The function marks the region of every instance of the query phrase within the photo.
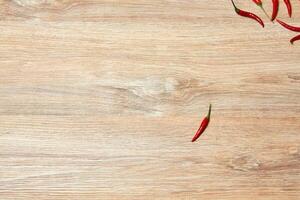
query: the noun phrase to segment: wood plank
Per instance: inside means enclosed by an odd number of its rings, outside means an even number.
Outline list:
[[[48,200],[85,199],[248,199],[296,200],[300,198],[300,56],[300,44],[290,45],[288,40],[295,35],[276,24],[267,21],[262,12],[250,1],[235,1],[240,8],[249,10],[261,15],[267,24],[264,30],[254,21],[236,16],[229,1],[159,0],[147,1],[117,0],[50,0],[46,1],[30,0],[0,1],[0,199],[10,200],[44,199]],[[206,133],[195,143],[190,142],[201,118],[206,114],[209,102],[213,104],[212,121]],[[278,17],[292,24],[300,25],[300,2],[293,1],[294,16],[289,20],[283,2]],[[266,11],[271,12],[271,2],[265,2]]]

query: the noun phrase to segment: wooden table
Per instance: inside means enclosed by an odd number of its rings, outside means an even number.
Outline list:
[[[247,199],[300,200],[300,41],[293,46],[289,44],[289,39],[297,34],[285,30],[276,23],[269,22],[258,7],[250,1],[235,1],[239,7],[259,14],[267,22],[264,30],[256,22],[236,15],[229,0],[187,0],[1,0],[0,7],[0,200],[59,200],[76,199],[80,200],[103,199],[169,199],[242,200]],[[202,118],[206,115],[209,103],[213,104],[211,124],[203,136],[195,143],[190,142]],[[283,2],[280,9],[279,18],[294,25],[300,25],[300,2],[293,0],[294,18],[289,19]],[[271,1],[265,3],[266,12],[271,13]]]

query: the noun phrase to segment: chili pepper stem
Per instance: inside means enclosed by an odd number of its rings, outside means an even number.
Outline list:
[[[235,4],[233,0],[231,0],[232,3],[234,7],[236,13],[240,12],[239,11],[239,10]]]
[[[211,112],[212,104],[210,104],[209,107],[208,115],[207,116],[208,120],[210,120]]]
[[[262,10],[267,17],[269,19],[271,20],[269,21],[272,21],[270,17],[267,13],[262,4],[261,4],[259,5],[258,5]],[[273,21],[273,23],[274,23],[274,22]]]

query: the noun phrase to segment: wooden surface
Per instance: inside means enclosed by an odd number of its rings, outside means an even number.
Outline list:
[[[6,200],[129,199],[207,199],[242,200],[247,199],[300,200],[300,43],[291,46],[288,41],[297,34],[285,30],[277,24],[272,24],[251,1],[235,1],[239,7],[259,14],[266,21],[266,28],[262,29],[256,22],[235,15],[230,1],[188,0],[0,0],[0,199]],[[209,103],[213,104],[212,120],[208,129],[196,144],[190,142],[202,117],[206,115]],[[294,19],[288,19],[285,7],[281,4],[279,18],[295,25],[300,25],[300,1],[292,1],[294,8]],[[267,12],[272,12],[269,0],[265,5]]]

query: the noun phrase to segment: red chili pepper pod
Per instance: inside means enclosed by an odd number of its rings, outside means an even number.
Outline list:
[[[292,8],[290,0],[284,0],[284,2],[286,5],[288,12],[290,18],[292,15]]]
[[[300,32],[300,27],[298,27],[292,26],[278,19],[275,20],[280,24],[280,25],[289,30],[296,32]]]
[[[271,21],[274,21],[276,18],[278,14],[279,6],[279,0],[272,0],[273,6],[273,10],[272,14]]]
[[[211,108],[212,107],[210,103],[208,114],[202,121],[200,126],[193,138],[192,141],[193,142],[194,142],[200,137],[207,127],[210,121],[211,109]]]
[[[298,35],[296,36],[290,40],[291,45],[292,44],[296,41],[300,40],[300,35]]]
[[[235,9],[235,11],[238,15],[249,18],[256,20],[259,24],[261,24],[262,27],[264,27],[264,24],[261,18],[254,14],[246,11],[240,10],[242,9],[237,8],[233,0],[231,0],[232,3]]]
[[[259,6],[262,5],[262,1],[260,0],[252,0],[253,2]]]

